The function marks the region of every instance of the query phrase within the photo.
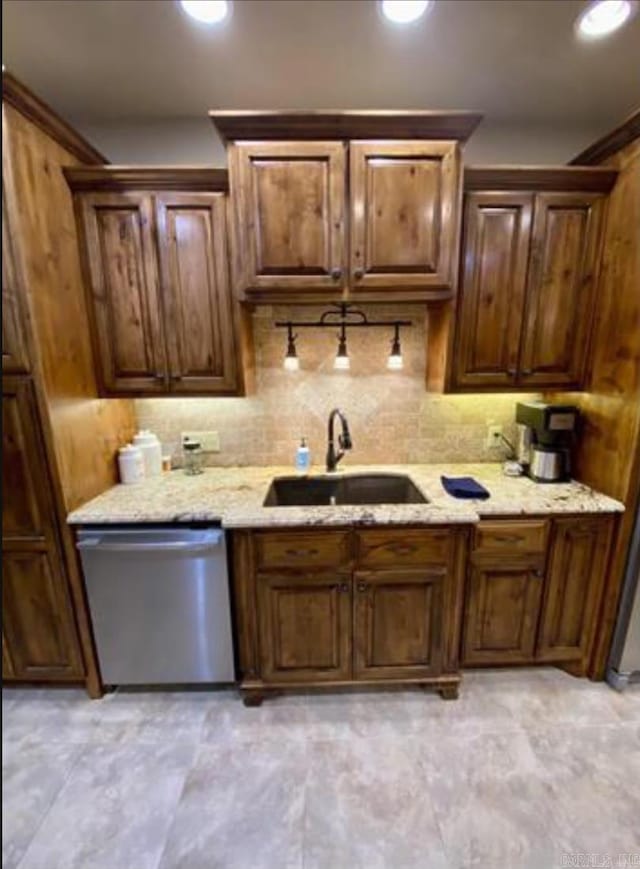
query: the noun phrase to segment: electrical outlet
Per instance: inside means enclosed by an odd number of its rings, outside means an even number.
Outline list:
[[[187,441],[196,441],[200,443],[201,447],[204,452],[220,452],[220,442],[218,432],[214,431],[189,431],[181,433],[181,441],[183,445]]]
[[[500,425],[492,425],[494,424],[488,426],[487,432],[486,447],[490,449],[502,446],[503,427]]]

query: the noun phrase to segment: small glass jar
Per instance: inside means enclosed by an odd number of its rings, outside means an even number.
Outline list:
[[[184,462],[184,473],[191,476],[203,473],[203,465],[204,455],[200,443],[195,441],[188,441],[183,444]]]

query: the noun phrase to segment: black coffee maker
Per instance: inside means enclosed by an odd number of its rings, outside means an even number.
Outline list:
[[[516,407],[516,422],[518,426],[518,440],[517,459],[529,476],[538,482],[560,482],[569,480],[571,472],[571,449],[573,445],[580,412],[576,406],[549,404],[542,402],[517,402]]]

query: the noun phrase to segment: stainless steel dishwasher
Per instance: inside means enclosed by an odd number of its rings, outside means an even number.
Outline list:
[[[94,633],[103,682],[108,685],[220,683],[234,681],[234,664],[225,532],[218,528],[85,528],[78,532],[78,546],[83,566]]]

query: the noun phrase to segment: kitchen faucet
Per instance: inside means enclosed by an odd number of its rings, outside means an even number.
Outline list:
[[[347,421],[345,416],[338,408],[334,408],[329,415],[328,428],[328,445],[326,461],[326,468],[327,472],[335,472],[337,468],[338,463],[343,456],[345,451],[352,449],[352,443]],[[334,420],[337,415],[340,419],[342,427],[342,432],[338,437],[339,451],[336,453],[334,445]]]

